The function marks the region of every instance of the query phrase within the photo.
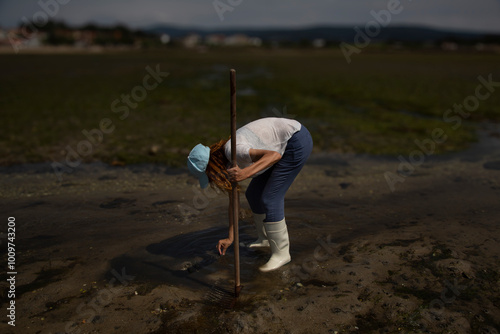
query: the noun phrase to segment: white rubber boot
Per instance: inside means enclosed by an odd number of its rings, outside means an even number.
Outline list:
[[[267,263],[259,268],[260,271],[265,272],[275,270],[288,263],[292,260],[289,251],[289,238],[285,219],[278,222],[265,222],[264,224],[265,230],[270,244],[272,256]]]
[[[244,243],[240,243],[241,246],[250,248],[263,247],[270,247],[269,243],[264,226],[264,224],[263,220],[265,219],[266,215],[264,214],[259,214],[253,213],[253,216],[258,236],[257,240],[253,242],[245,244]]]

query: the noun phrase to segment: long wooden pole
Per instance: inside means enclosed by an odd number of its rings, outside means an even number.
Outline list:
[[[235,271],[235,297],[238,297],[241,290],[240,277],[239,245],[239,231],[238,226],[239,210],[239,203],[238,182],[232,182],[232,207],[234,235],[233,239],[234,239]],[[230,94],[231,100],[230,104],[231,126],[231,153],[232,167],[237,166],[236,155],[236,77],[236,71],[232,68],[230,71]]]

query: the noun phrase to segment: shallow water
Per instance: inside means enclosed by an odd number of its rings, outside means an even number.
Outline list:
[[[133,252],[113,259],[110,264],[112,268],[126,267],[128,272],[137,273],[136,280],[150,283],[155,286],[166,284],[166,285],[181,286],[198,290],[204,287],[209,288],[216,284],[230,290],[234,283],[234,245],[230,247],[225,256],[220,256],[216,247],[218,240],[227,236],[227,226],[219,226],[193,232],[180,234],[164,240],[147,245],[143,252]],[[262,273],[258,272],[258,267],[266,262],[270,256],[270,249],[249,249],[245,247],[240,247],[240,270],[242,285],[251,286],[254,293],[259,291],[255,288],[262,285]],[[256,239],[254,226],[244,221],[240,221],[239,232],[240,242],[249,242]],[[209,217],[209,219],[216,219],[216,217]]]
[[[180,286],[199,291],[204,289],[208,291],[215,285],[231,291],[234,284],[234,245],[230,247],[225,256],[220,256],[216,248],[218,240],[227,236],[227,226],[220,226],[221,208],[213,208],[204,217],[205,226],[217,226],[176,235],[164,240],[156,241],[149,244],[141,251],[130,252],[112,260],[110,264],[112,268],[126,267],[128,272],[136,274],[137,281],[144,282],[154,286],[165,285]],[[350,204],[337,201],[329,202],[302,200],[289,200],[286,206],[290,208],[287,220],[289,231],[292,263],[275,272],[261,273],[257,268],[267,262],[270,256],[270,248],[251,249],[240,247],[240,263],[241,283],[245,288],[245,293],[253,295],[265,294],[269,290],[269,286],[287,282],[287,272],[293,266],[300,265],[314,254],[314,249],[320,244],[319,239],[339,244],[354,233],[358,235],[368,233],[375,229],[385,228],[383,224],[376,224],[377,217],[369,217],[353,207],[349,210],[349,214],[340,217],[334,213],[340,209],[346,208]],[[240,220],[239,229],[240,242],[248,242],[256,239],[255,226],[246,219]],[[323,218],[310,220],[321,209],[325,214]]]

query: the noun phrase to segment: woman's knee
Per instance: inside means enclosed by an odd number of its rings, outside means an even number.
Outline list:
[[[258,196],[255,196],[255,195],[251,188],[249,186],[245,192],[245,196],[248,202],[254,201],[254,199]]]
[[[262,198],[262,205],[266,213],[274,215],[275,214],[279,214],[284,211],[284,199],[280,197],[263,195]]]
[[[264,209],[262,205],[262,203],[260,195],[252,191],[248,188],[245,193],[245,196],[253,212],[258,213],[262,213]]]

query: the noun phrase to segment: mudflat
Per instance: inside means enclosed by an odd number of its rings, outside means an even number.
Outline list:
[[[497,136],[487,135],[482,142],[461,153],[438,157],[428,157],[408,175],[398,175],[399,159],[347,154],[314,154],[287,194],[286,215],[290,237],[292,262],[272,273],[260,273],[257,268],[268,260],[269,249],[241,250],[241,277],[243,288],[239,299],[231,306],[234,279],[233,252],[221,258],[216,250],[217,241],[227,235],[227,196],[213,190],[201,191],[187,171],[156,165],[111,166],[100,163],[82,165],[59,181],[47,163],[0,168],[3,225],[2,246],[7,244],[7,219],[14,216],[16,227],[15,327],[8,325],[8,275],[2,273],[2,333],[366,333],[497,333],[500,329],[500,224],[498,206],[500,195],[500,141]],[[241,201],[240,238],[244,241],[255,237],[250,211],[242,194]],[[400,176],[392,191],[386,178],[387,172]]]

